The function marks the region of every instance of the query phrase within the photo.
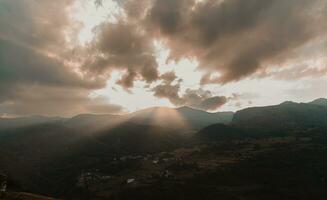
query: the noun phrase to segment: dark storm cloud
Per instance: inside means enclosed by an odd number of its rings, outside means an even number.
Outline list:
[[[188,11],[192,5],[193,3],[192,1],[180,0],[179,1],[173,0],[155,0],[152,7],[149,11],[146,19],[150,26],[150,28],[155,28],[153,29],[158,30],[162,33],[168,35],[172,35],[178,32],[179,31],[184,31],[183,26],[185,22],[185,16]]]
[[[172,71],[168,72],[167,72],[161,75],[160,78],[161,79],[166,83],[170,83],[174,81],[178,78],[174,72]]]
[[[208,93],[188,90],[181,92],[181,80],[169,73],[161,75],[158,70],[154,42],[158,40],[168,47],[170,54],[169,59],[194,58],[199,62],[199,68],[207,74],[202,78],[201,84],[215,83],[223,84],[249,77],[260,77],[273,76],[283,79],[297,79],[303,77],[317,77],[327,73],[324,67],[313,68],[309,65],[294,66],[295,58],[312,55],[306,53],[298,54],[299,50],[313,41],[318,41],[319,45],[309,47],[305,52],[309,52],[314,49],[315,54],[324,55],[327,49],[321,41],[326,41],[327,23],[327,4],[325,0],[204,0],[116,0],[125,11],[125,15],[117,16],[117,22],[104,22],[96,28],[94,40],[85,46],[79,46],[65,39],[71,34],[76,34],[80,25],[72,20],[69,14],[71,7],[76,0],[27,0],[21,1],[1,0],[0,8],[0,104],[12,110],[24,111],[24,103],[19,99],[26,99],[25,94],[44,95],[65,100],[68,92],[72,97],[65,108],[73,107],[73,103],[87,106],[91,91],[105,87],[106,81],[113,71],[121,71],[121,76],[117,83],[126,89],[133,88],[135,80],[145,81],[157,97],[169,99],[173,104],[207,108],[205,104],[219,105],[219,98]],[[49,106],[52,101],[44,97],[44,109],[55,110],[55,106]],[[34,107],[32,101],[26,101],[25,111]],[[292,61],[293,68],[281,68]],[[108,110],[116,106],[109,105]],[[101,107],[102,103],[94,100]],[[35,106],[39,100],[34,99]],[[22,88],[27,91],[22,93]],[[100,5],[101,1],[95,1]]]
[[[117,23],[104,23],[97,27],[96,32],[96,38],[91,45],[91,52],[92,52],[84,65],[84,69],[88,71],[91,74],[97,76],[102,74],[109,73],[114,70],[118,70],[124,73],[120,80],[117,83],[127,89],[133,87],[134,80],[143,80],[149,83],[157,80],[159,76],[158,74],[156,58],[154,54],[154,49],[152,41],[147,36],[143,30],[136,26],[127,22],[121,22]]]
[[[177,105],[183,105],[185,102],[185,100],[179,96],[180,86],[180,84],[179,83],[175,84],[168,83],[164,83],[164,84],[156,86],[151,90],[154,92],[154,96],[155,96],[159,98],[165,98],[169,100],[172,104]]]
[[[326,2],[321,0],[241,0],[217,0],[196,2],[194,1],[154,0],[149,7],[144,24],[155,37],[163,39],[171,52],[170,59],[179,59],[183,57],[194,57],[200,61],[200,67],[210,73],[202,81],[203,84],[210,83],[225,83],[242,79],[273,64],[280,64],[287,60],[288,56],[296,49],[301,47],[308,42],[318,37],[326,35],[326,25],[322,22],[327,20],[326,9]],[[209,75],[212,72],[220,72],[220,78],[213,78]]]
[[[29,85],[27,86],[20,86],[15,88],[15,92],[12,94],[11,98],[4,101],[0,101],[0,113],[5,113],[11,115],[25,115],[34,114],[47,115],[70,116],[75,115],[81,113],[119,113],[123,110],[122,106],[110,104],[108,100],[101,98],[92,99],[88,98],[89,91],[88,90],[72,88],[58,87],[34,85]]]
[[[36,49],[45,51],[54,50],[63,50],[61,46],[65,44],[65,35],[64,30],[69,26],[75,26],[69,19],[67,14],[68,10],[67,9],[73,4],[74,0],[60,0],[56,1],[46,0],[26,0],[22,1],[2,0],[0,3],[1,10],[0,11],[0,26],[1,24],[0,39],[6,40],[17,43],[23,46],[28,46],[34,50]]]
[[[132,88],[135,80],[144,80],[148,83],[167,78],[158,74],[154,51],[153,40],[161,40],[170,50],[169,59],[178,60],[182,58],[196,58],[199,62],[199,68],[206,72],[202,79],[200,84],[207,84],[212,83],[223,84],[253,76],[256,72],[267,77],[271,74],[265,74],[268,68],[282,66],[291,57],[296,57],[293,52],[309,42],[325,35],[327,28],[322,22],[327,19],[326,4],[323,0],[227,0],[145,0],[139,1],[127,0],[118,2],[125,11],[126,16],[122,17],[115,23],[105,23],[97,28],[97,38],[92,45],[95,52],[88,61],[86,65],[89,70],[96,75],[110,72],[117,69],[123,72],[121,79],[117,82],[125,88]],[[154,95],[158,97],[168,97],[173,104],[182,104],[186,102],[184,98],[178,95],[181,84],[163,81],[164,83],[153,88]],[[303,73],[299,76],[305,76],[310,73]]]
[[[72,115],[81,112],[91,112],[92,109],[99,105],[105,106],[104,102],[96,100],[92,101],[87,97],[92,90],[105,87],[105,78],[101,77],[90,78],[83,76],[83,73],[77,73],[71,64],[71,50],[68,43],[65,38],[69,34],[68,29],[74,30],[76,25],[70,20],[68,10],[75,0],[60,0],[56,1],[48,0],[30,0],[20,1],[4,0],[0,2],[0,113],[20,115],[32,114],[59,115]],[[107,108],[111,107],[114,112],[122,109],[118,106],[107,103]]]
[[[88,87],[93,88],[98,86],[92,83],[88,86],[88,81],[85,82],[68,68],[60,58],[59,54],[63,51],[57,52],[59,48],[64,49],[65,42],[63,30],[69,23],[65,13],[64,8],[71,4],[72,0],[61,0],[55,3],[49,0],[41,1],[30,0],[22,1],[17,1],[5,0],[0,2],[1,11],[0,12],[0,28],[0,82],[10,87],[10,85],[29,84],[42,84],[63,86],[84,87]]]
[[[94,89],[102,87],[103,83],[81,78],[65,65],[63,61],[56,58],[52,58],[45,55],[41,52],[34,51],[33,49],[0,39],[0,82],[3,84],[10,84],[14,85],[19,84],[42,84],[61,87],[70,87]]]

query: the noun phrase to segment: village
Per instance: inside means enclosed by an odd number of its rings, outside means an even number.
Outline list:
[[[205,144],[201,144],[191,147],[180,148],[170,152],[164,152],[142,155],[132,155],[117,157],[113,158],[111,162],[103,168],[98,168],[83,172],[77,178],[76,183],[76,187],[88,192],[92,196],[102,197],[105,198],[109,197],[115,192],[125,188],[135,188],[146,187],[161,182],[166,182],[181,183],[193,177],[203,173],[207,173],[218,169],[223,169],[240,161],[248,158],[254,155],[254,150],[258,148],[256,144],[248,141],[238,141],[231,145],[233,149],[224,148],[221,152],[216,146],[221,146],[222,144],[211,143],[211,145]],[[216,148],[216,152],[211,150]]]

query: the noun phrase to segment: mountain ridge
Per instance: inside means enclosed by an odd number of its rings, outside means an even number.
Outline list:
[[[288,101],[282,103],[277,105],[258,107],[252,107],[237,111],[234,115],[233,119],[232,124],[236,126],[245,128],[264,129],[272,130],[293,129],[302,129],[316,127],[327,127],[327,107],[326,107],[309,102],[310,103],[299,103]]]
[[[315,100],[314,100],[308,103],[311,104],[323,106],[327,106],[327,99],[325,98],[319,98]]]
[[[263,110],[276,109],[280,112],[282,108],[287,109],[294,109],[307,107],[327,107],[327,98],[319,98],[307,103],[299,103],[291,101],[286,101],[276,105],[251,107],[234,112],[224,111],[212,112],[208,112],[190,107],[186,106],[182,106],[177,108],[161,107],[151,107],[124,114],[95,114],[87,113],[79,114],[69,118],[59,117],[57,116],[53,117],[38,115],[33,115],[24,117],[8,118],[0,118],[0,130],[6,129],[17,128],[47,123],[62,123],[71,127],[92,127],[96,126],[103,127],[110,126],[114,124],[125,122],[131,122],[143,124],[150,124],[162,126],[169,126],[175,128],[181,128],[181,124],[186,127],[190,127],[194,129],[199,130],[209,125],[219,123],[226,124],[235,123],[238,119],[240,113],[247,113],[247,115],[253,115],[255,110],[259,112],[266,112]]]

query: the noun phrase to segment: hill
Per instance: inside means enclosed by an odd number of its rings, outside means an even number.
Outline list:
[[[227,124],[231,122],[233,116],[233,112],[224,112],[210,113],[200,110],[198,110],[186,106],[175,109],[164,107],[158,107],[150,108],[138,111],[133,113],[129,115],[128,119],[134,122],[144,124],[150,124],[163,127],[175,129],[186,129],[199,130],[207,126],[212,124],[219,123]]]
[[[211,199],[219,196],[223,199],[302,199],[326,199],[326,187],[327,168],[326,151],[327,137],[325,133],[327,122],[327,107],[308,103],[285,102],[274,106],[248,108],[237,112],[231,124],[216,123],[228,119],[233,113],[208,113],[185,107],[175,109],[158,107],[142,110],[126,115],[95,115],[85,114],[62,120],[8,129],[0,133],[0,173],[8,176],[8,190],[13,191],[23,191],[66,199]],[[29,200],[47,198],[24,193],[15,193],[23,195],[21,199]]]
[[[31,194],[32,193],[15,192],[10,192],[8,193],[7,193],[5,198],[2,200],[57,200],[53,198],[52,198],[39,195]]]
[[[278,105],[273,106],[259,107],[254,107],[241,110],[235,113],[232,124],[238,127],[272,131],[277,130],[295,130],[315,128],[327,128],[327,107],[324,107],[310,103],[303,103],[285,102]]]
[[[104,114],[100,115],[96,114],[83,114],[77,115],[71,118],[52,117],[40,116],[32,116],[13,118],[0,118],[0,131],[3,130],[14,129],[37,125],[54,123],[66,126],[66,127],[71,128],[87,130],[92,131],[104,129],[118,125],[127,122],[149,125],[159,126],[172,129],[181,130],[198,130],[212,124],[219,123],[227,124],[232,122],[233,112],[222,112],[210,113],[188,107],[183,107],[175,109],[166,107],[153,107],[123,115],[118,115]]]
[[[65,120],[65,118],[59,117],[49,117],[37,115],[33,116],[32,116],[13,118],[0,118],[0,130],[10,129],[15,128],[20,128],[28,126],[33,126],[33,125],[49,123],[61,122]]]
[[[103,168],[115,158],[133,155],[143,155],[151,153],[172,150],[182,145],[187,137],[179,131],[151,125],[139,124],[127,121],[114,126],[98,129],[70,127],[64,123],[54,124],[41,124],[23,128],[13,129],[3,134],[0,143],[0,172],[8,175],[11,179],[20,184],[23,188],[27,188],[35,193],[48,194],[61,194],[68,188],[74,187],[76,181],[76,177],[86,169],[91,168]],[[59,173],[61,178],[56,177]]]
[[[232,122],[233,114],[235,113],[231,112],[220,112],[210,113],[203,111],[184,106],[177,109],[177,111],[190,123],[188,124],[193,124],[195,127],[202,128],[212,124],[220,123],[223,124],[228,124]]]
[[[246,136],[245,132],[241,130],[228,125],[220,124],[215,124],[207,127],[198,132],[196,135],[198,138],[205,139],[211,141],[223,140],[230,139],[241,139],[245,137]]]
[[[310,104],[314,105],[327,106],[327,99],[323,98],[318,98],[320,99],[317,99],[309,103]]]

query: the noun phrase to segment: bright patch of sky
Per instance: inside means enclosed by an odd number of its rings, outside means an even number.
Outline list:
[[[93,0],[80,0],[75,2],[75,4],[72,9],[72,18],[78,22],[81,23],[82,27],[78,35],[79,40],[81,44],[84,44],[91,41],[93,38],[94,34],[93,32],[94,28],[104,22],[115,22],[117,19],[117,17],[122,11],[116,1],[108,0],[102,2],[102,5],[96,5]]]

